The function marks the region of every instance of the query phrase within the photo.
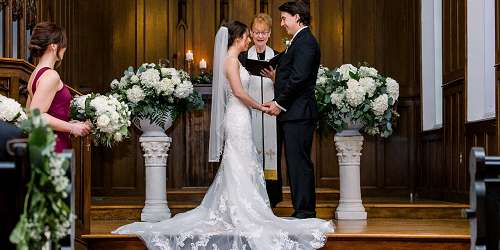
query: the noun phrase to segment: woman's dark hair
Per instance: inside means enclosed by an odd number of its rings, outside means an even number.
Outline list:
[[[54,44],[58,45],[58,51],[63,48],[67,48],[67,39],[66,34],[64,28],[61,27],[54,23],[48,22],[41,22],[36,25],[33,30],[31,39],[29,45],[29,49],[32,57],[37,58],[41,57],[45,52],[50,44]]]
[[[299,23],[301,23],[304,25],[309,26],[311,21],[311,17],[308,5],[302,1],[298,0],[300,1],[290,1],[285,3],[278,7],[281,12],[285,12],[288,13],[293,16],[297,14],[299,15]]]
[[[225,24],[224,25],[226,28],[227,26],[229,36],[228,41],[228,47],[229,47],[234,43],[237,38],[239,38],[243,37],[243,35],[249,31],[248,26],[245,24],[241,22],[237,21],[232,21]]]

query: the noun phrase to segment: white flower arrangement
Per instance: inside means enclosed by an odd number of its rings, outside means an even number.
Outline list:
[[[370,135],[379,135],[383,137],[388,137],[393,133],[392,124],[393,118],[399,116],[395,110],[396,102],[399,96],[399,84],[393,78],[381,76],[375,68],[364,66],[358,68],[350,64],[344,64],[338,68],[331,70],[325,67],[321,66],[318,72],[315,94],[320,114],[324,117],[330,127],[339,132],[348,128],[349,124],[362,124],[365,132]]]
[[[189,75],[187,72],[173,68],[165,68],[153,63],[145,63],[139,67],[136,72],[131,66],[126,70],[120,80],[115,79],[111,83],[112,93],[121,101],[127,104],[131,112],[132,118],[145,118],[162,127],[167,116],[171,116],[174,120],[178,114],[193,109],[201,109],[203,106],[203,102],[199,93],[195,91]]]
[[[60,154],[55,153],[54,149],[55,145],[55,135],[47,123],[42,117],[38,109],[34,109],[29,115],[27,119],[21,122],[21,127],[25,133],[29,135],[28,140],[28,145],[30,149],[29,158],[31,165],[31,177],[30,181],[27,185],[27,192],[23,212],[16,226],[10,235],[10,241],[17,245],[17,249],[40,249],[49,242],[59,249],[58,241],[70,233],[71,222],[75,217],[71,213],[71,209],[65,201],[71,189],[70,181],[66,174],[69,168],[69,162]]]
[[[0,95],[0,121],[4,121],[6,122],[18,124],[22,121],[26,119],[27,119],[26,113],[24,111],[22,107],[18,102],[13,99]]]
[[[71,103],[71,117],[74,119],[84,121],[90,121],[92,125],[92,135],[95,143],[110,146],[114,142],[119,142],[128,136],[128,128],[130,125],[130,117],[131,113],[126,103],[124,102],[120,102],[115,96],[111,95],[87,94],[88,95],[79,96],[74,98]],[[133,93],[134,97],[131,99],[140,99],[140,93]]]

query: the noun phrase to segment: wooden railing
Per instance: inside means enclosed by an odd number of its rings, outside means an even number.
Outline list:
[[[90,232],[90,215],[91,193],[91,136],[84,137],[72,137],[72,147],[74,151],[75,160],[74,187],[75,206],[76,224],[76,240],[79,241],[81,240],[80,236]],[[35,68],[35,66],[23,60],[8,58],[0,58],[0,94],[17,100],[21,105],[25,106],[28,94],[27,89],[27,85],[31,74]],[[72,95],[82,95],[79,91],[68,86]]]

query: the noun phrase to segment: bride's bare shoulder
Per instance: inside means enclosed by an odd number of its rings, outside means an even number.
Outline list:
[[[239,65],[239,63],[238,59],[230,56],[227,56],[224,61],[224,67],[226,70],[226,72],[228,72],[232,70],[237,69]]]

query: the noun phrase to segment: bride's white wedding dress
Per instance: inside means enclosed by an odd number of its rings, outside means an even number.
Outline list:
[[[230,249],[314,249],[322,247],[326,241],[325,233],[334,231],[332,222],[318,219],[286,219],[275,216],[270,206],[266,191],[263,170],[257,158],[257,153],[253,143],[251,123],[251,114],[249,108],[233,95],[229,89],[226,99],[227,103],[224,122],[225,140],[224,151],[219,169],[213,182],[199,207],[184,213],[178,214],[172,218],[158,223],[147,223],[139,222],[123,226],[113,232],[120,234],[135,234],[141,237],[149,249],[211,249],[215,250]],[[247,90],[250,78],[248,72],[240,65],[240,76],[243,87]]]

